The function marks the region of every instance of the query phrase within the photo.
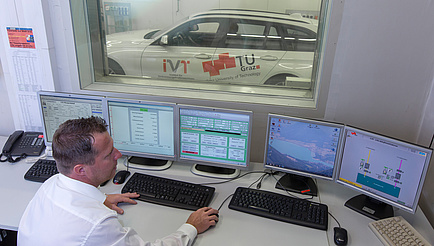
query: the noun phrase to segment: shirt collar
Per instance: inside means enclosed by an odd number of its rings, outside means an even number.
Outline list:
[[[76,180],[59,173],[59,179],[64,185],[70,189],[90,197],[99,201],[103,203],[104,202],[106,198],[105,194],[100,191],[99,189],[91,185],[78,180]]]

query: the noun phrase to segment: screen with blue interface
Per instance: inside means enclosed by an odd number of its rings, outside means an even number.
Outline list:
[[[334,170],[338,163],[341,144],[341,136],[343,129],[343,125],[320,121],[270,114],[269,117],[265,155],[265,167],[304,176],[308,176],[330,179],[334,179]]]
[[[60,125],[67,120],[85,117],[95,116],[104,118],[103,111],[103,97],[63,93],[49,92],[38,92],[44,128],[44,133],[46,144],[51,144],[54,133]]]
[[[252,113],[249,111],[240,111],[197,107],[179,106],[180,128],[180,159],[185,160],[194,160],[195,163],[240,168],[244,168],[248,166],[249,162],[250,134]]]
[[[422,147],[355,128],[347,127],[345,135],[345,145],[339,175],[336,182],[349,186],[388,203],[411,211],[416,208],[430,158],[432,150],[427,149]]]
[[[123,154],[141,157],[152,157],[159,158],[163,157],[167,160],[174,160],[175,156],[175,121],[174,112],[175,104],[138,101],[118,99],[108,99],[107,101],[109,114],[110,130],[114,143],[114,147],[118,149]]]

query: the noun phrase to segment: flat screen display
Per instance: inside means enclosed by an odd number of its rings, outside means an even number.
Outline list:
[[[106,116],[103,107],[103,103],[104,97],[56,92],[47,92],[41,91],[37,93],[43,122],[45,142],[47,146],[51,146],[53,136],[59,125],[67,120],[93,116],[100,117],[106,119]]]
[[[135,100],[107,98],[110,127],[110,132],[114,142],[114,147],[118,149],[122,154],[140,157],[159,158],[167,160],[175,160],[175,128],[176,124],[175,109],[176,105],[171,103],[154,102]]]
[[[269,114],[268,118],[267,137],[265,156],[265,167],[293,174],[309,177],[314,177],[332,180],[334,177],[335,171],[340,159],[340,155],[343,125],[335,123],[279,115]]]
[[[249,164],[252,112],[248,111],[202,107],[194,106],[179,105],[179,128],[180,160],[191,161],[197,164],[201,164],[218,166],[241,169],[247,168]]]
[[[416,208],[422,188],[431,156],[432,150],[420,146],[352,127],[346,127],[345,132],[345,143],[339,175],[337,181],[339,183],[360,191],[372,197],[410,212],[414,212]]]

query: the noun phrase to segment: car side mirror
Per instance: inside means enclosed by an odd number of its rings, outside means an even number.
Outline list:
[[[163,45],[168,45],[168,35],[164,35],[161,37],[160,44]]]

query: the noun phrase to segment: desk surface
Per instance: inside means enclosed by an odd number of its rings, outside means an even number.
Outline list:
[[[337,224],[330,216],[328,232],[308,228],[255,216],[228,209],[228,200],[220,210],[220,220],[215,227],[198,236],[194,245],[288,245],[333,245],[333,228]],[[2,198],[0,205],[0,228],[13,230],[17,230],[20,218],[27,205],[41,184],[24,180],[24,173],[28,170],[35,160],[29,159],[14,164],[6,163],[0,163],[0,179],[3,183],[0,187],[0,194]],[[120,205],[125,211],[124,215],[119,215],[119,219],[123,225],[134,228],[143,239],[152,241],[165,236],[173,232],[186,221],[191,211],[184,210],[152,204],[139,201],[137,205],[124,204]],[[349,245],[382,245],[368,227],[368,223],[373,220],[354,212],[343,206],[344,202],[358,193],[341,185],[329,181],[317,180],[320,195],[313,200],[328,205],[329,210],[349,233]],[[196,176],[190,172],[191,165],[183,163],[174,163],[171,168],[163,171],[146,171],[134,169],[129,170],[133,172],[136,171],[159,176],[197,183],[204,183],[217,182],[222,180]],[[218,208],[227,197],[233,193],[238,186],[248,186],[258,178],[261,174],[250,174],[240,179],[227,183],[214,185],[216,192],[211,203],[212,208]],[[401,215],[419,231],[434,246],[434,231],[421,210],[419,208],[414,215],[399,210],[395,211],[395,215]],[[100,189],[106,193],[119,193],[123,186],[110,183]],[[263,183],[262,189],[270,190],[280,193],[284,192],[273,188],[276,181],[269,176]],[[118,163],[118,169],[125,169],[122,157]],[[253,164],[254,168],[261,170],[262,164]],[[7,138],[0,136],[0,147]]]

